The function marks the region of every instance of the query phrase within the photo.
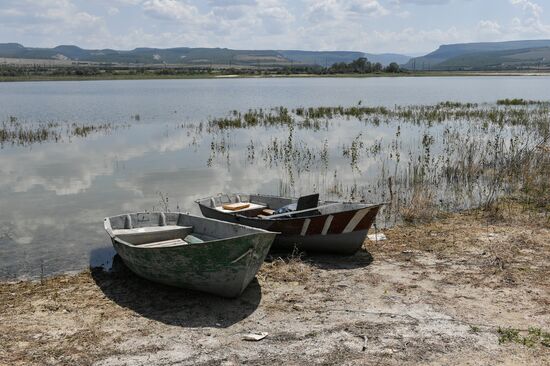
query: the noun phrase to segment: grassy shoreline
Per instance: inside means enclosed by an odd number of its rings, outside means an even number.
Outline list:
[[[385,231],[388,241],[365,242],[363,250],[351,257],[313,256],[292,256],[273,259],[262,266],[257,278],[239,299],[229,300],[199,293],[161,286],[138,278],[126,270],[110,273],[95,269],[72,275],[59,275],[39,281],[0,282],[0,360],[9,364],[106,364],[113,365],[161,363],[166,364],[300,364],[306,362],[330,364],[354,364],[415,365],[448,363],[469,364],[473,356],[482,364],[501,363],[536,364],[550,356],[549,340],[550,316],[541,310],[550,302],[550,268],[539,260],[550,254],[550,224],[548,217],[514,204],[503,205],[499,213],[477,210],[445,215],[432,221],[396,227]],[[266,330],[269,336],[260,342],[243,342],[242,335]]]
[[[461,72],[455,71],[418,71],[416,72],[386,73],[352,74],[246,74],[183,74],[179,75],[137,74],[114,74],[83,76],[14,76],[12,77],[0,76],[0,82],[25,82],[48,81],[89,81],[112,80],[158,80],[201,79],[217,79],[270,78],[368,78],[391,77],[433,77],[488,76],[550,76],[550,72],[500,72],[465,71]]]

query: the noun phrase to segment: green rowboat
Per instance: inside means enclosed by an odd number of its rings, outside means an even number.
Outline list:
[[[266,256],[277,233],[182,213],[146,212],[127,214],[105,218],[104,226],[112,241],[114,248],[126,265],[136,274],[149,280],[169,285],[202,291],[225,297],[236,297],[240,295],[255,276]]]

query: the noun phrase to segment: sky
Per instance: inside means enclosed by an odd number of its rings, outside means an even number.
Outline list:
[[[550,39],[550,0],[233,0],[0,0],[0,42],[16,42],[31,47],[51,47],[63,44],[74,44],[84,48],[132,49],[138,47],[224,47],[238,49],[348,50],[375,53],[391,52],[417,55],[432,51],[442,44],[469,42],[529,39]]]

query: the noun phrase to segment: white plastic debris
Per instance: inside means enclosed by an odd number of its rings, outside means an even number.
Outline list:
[[[387,240],[387,237],[382,233],[377,233],[375,234],[368,234],[367,236],[369,240],[374,241],[382,241]]]
[[[252,333],[244,334],[242,338],[243,340],[248,341],[259,341],[267,337],[268,333],[266,332],[262,332],[258,333]]]
[[[367,348],[367,344],[368,340],[367,336],[363,336],[364,340],[364,345],[363,343],[362,351],[366,351]]]

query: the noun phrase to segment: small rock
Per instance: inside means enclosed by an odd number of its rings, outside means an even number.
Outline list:
[[[382,233],[378,233],[376,234],[368,234],[367,236],[369,240],[374,241],[380,241],[387,240],[387,237]]]
[[[268,333],[266,332],[262,332],[258,333],[252,333],[244,334],[242,337],[243,340],[248,341],[259,341],[267,337]]]

